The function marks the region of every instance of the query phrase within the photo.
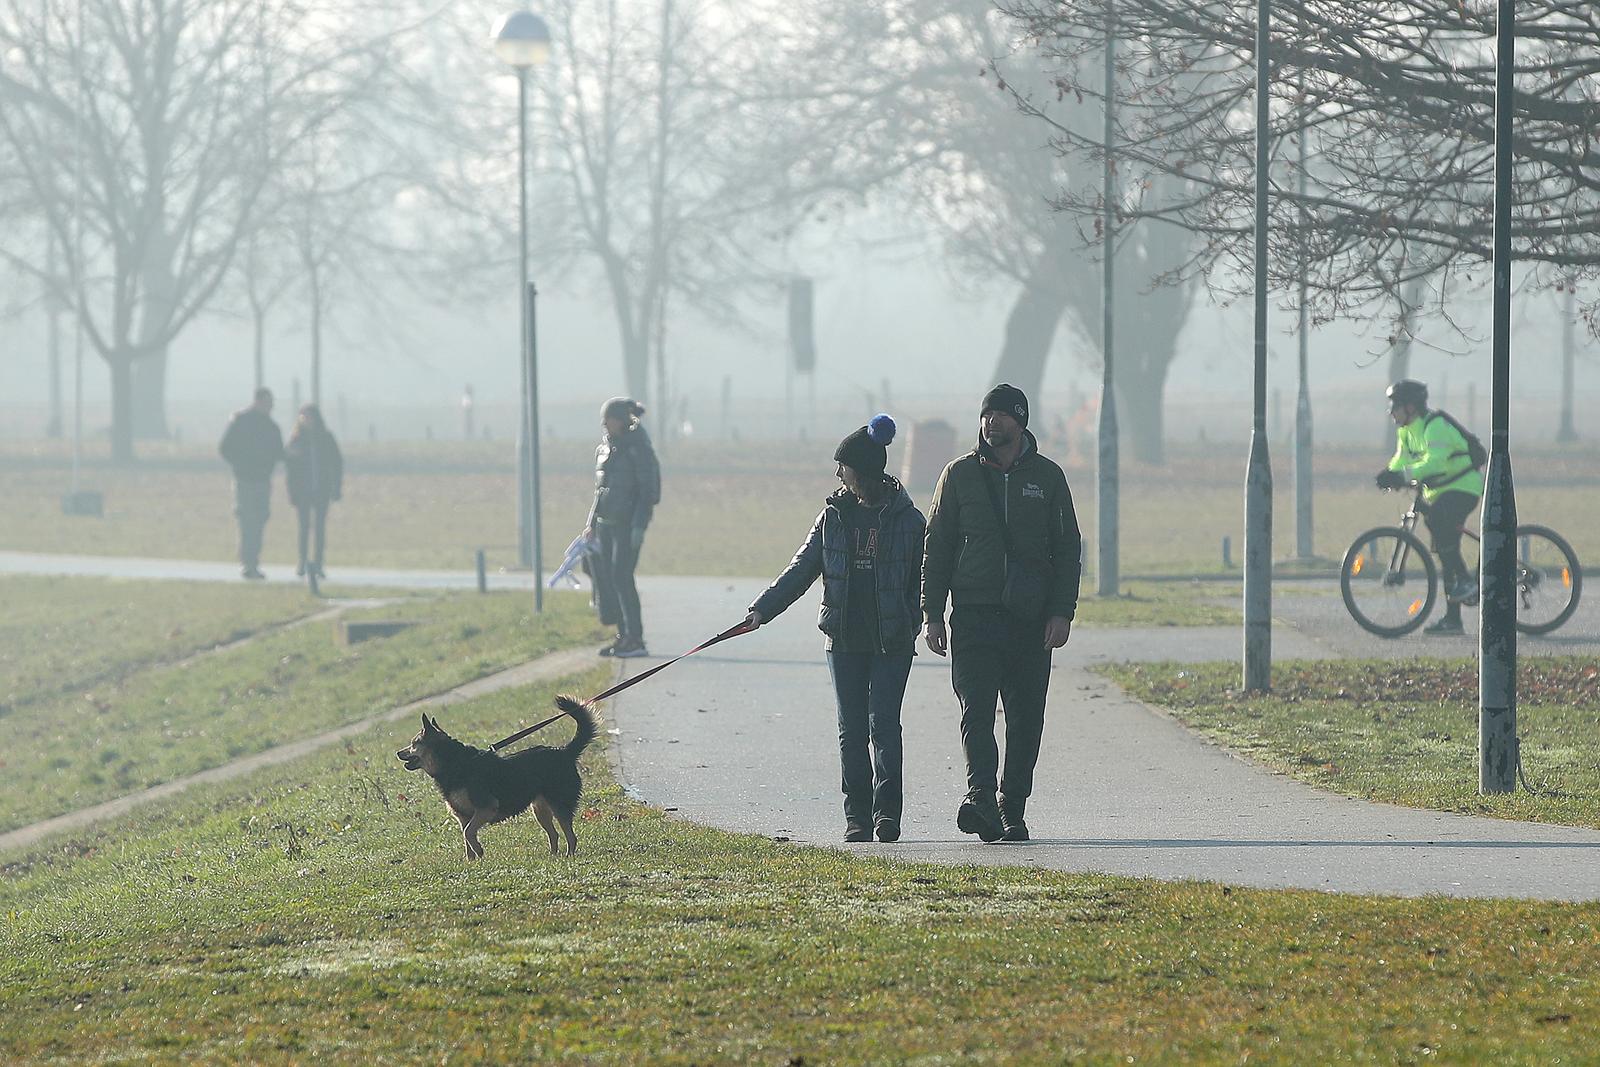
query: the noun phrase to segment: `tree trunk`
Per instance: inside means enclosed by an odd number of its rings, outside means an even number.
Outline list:
[[[650,346],[648,337],[640,335],[631,330],[623,333],[623,348],[625,383],[629,396],[645,404],[650,394]]]
[[[1065,295],[1059,290],[1030,284],[1023,287],[1018,294],[1007,319],[1004,342],[993,376],[994,383],[1008,382],[1026,393],[1035,407],[1030,419],[1041,409],[1039,393],[1052,343],[1067,302]]]
[[[120,464],[131,464],[135,459],[133,444],[133,360],[131,354],[124,349],[112,353],[108,360],[111,374],[112,413],[110,437],[113,461]]]
[[[165,395],[167,352],[165,346],[131,361],[131,393],[132,431],[135,438],[141,440],[162,440],[170,436],[165,414]]]
[[[1131,360],[1118,363],[1118,378],[1119,424],[1124,427],[1129,438],[1133,457],[1140,462],[1158,465],[1164,464],[1164,389],[1171,358],[1163,356],[1135,363]]]

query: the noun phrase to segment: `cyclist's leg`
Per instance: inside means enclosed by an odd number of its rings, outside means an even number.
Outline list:
[[[1425,518],[1431,536],[1432,546],[1441,563],[1446,593],[1460,589],[1471,576],[1461,552],[1462,528],[1467,517],[1477,505],[1478,499],[1475,495],[1458,491],[1443,492],[1429,504]],[[1460,607],[1454,598],[1447,597],[1446,616],[1459,616]]]

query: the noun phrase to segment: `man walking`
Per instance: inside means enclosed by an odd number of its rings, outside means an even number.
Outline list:
[[[957,828],[986,840],[1028,841],[1025,813],[1039,751],[1052,650],[1067,643],[1076,607],[1081,566],[1081,537],[1067,481],[1061,467],[1039,454],[1035,437],[1027,431],[1028,400],[1021,390],[1003,383],[986,394],[981,407],[979,437],[975,450],[949,464],[939,478],[929,512],[922,583],[926,646],[937,655],[952,654],[952,684],[962,708],[961,731],[967,767],[967,794],[957,813]],[[1002,774],[995,736],[996,700],[1003,700],[1005,719],[1005,760]],[[948,636],[944,619],[947,597],[953,603]]]
[[[270,512],[271,479],[274,468],[285,452],[280,429],[270,416],[274,401],[271,391],[263,387],[256,390],[253,403],[233,416],[220,443],[219,452],[233,470],[235,489],[235,509],[240,531],[239,549],[243,578],[264,579],[259,567],[264,527]]]

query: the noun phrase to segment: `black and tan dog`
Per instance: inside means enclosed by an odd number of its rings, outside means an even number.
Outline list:
[[[431,777],[461,825],[469,861],[485,855],[476,833],[481,827],[509,819],[531,807],[549,838],[552,856],[558,852],[557,824],[565,835],[568,855],[575,853],[576,839],[572,825],[582,787],[576,760],[595,735],[594,720],[587,706],[569,696],[558,696],[556,706],[572,718],[577,726],[575,736],[562,748],[538,746],[503,757],[492,751],[473,747],[453,739],[424,713],[421,730],[408,747],[395,753],[408,770],[421,770]]]

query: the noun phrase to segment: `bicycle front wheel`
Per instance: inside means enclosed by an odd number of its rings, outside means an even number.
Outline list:
[[[1582,574],[1574,551],[1562,537],[1548,528],[1535,525],[1519,525],[1517,529],[1517,629],[1524,633],[1537,635],[1550,633],[1568,621],[1577,608],[1581,592]]]
[[[1394,639],[1416,630],[1425,622],[1434,605],[1438,590],[1436,567],[1429,552],[1418,538],[1399,527],[1378,527],[1359,535],[1347,550],[1341,567],[1340,584],[1345,605],[1357,623],[1373,634]]]

